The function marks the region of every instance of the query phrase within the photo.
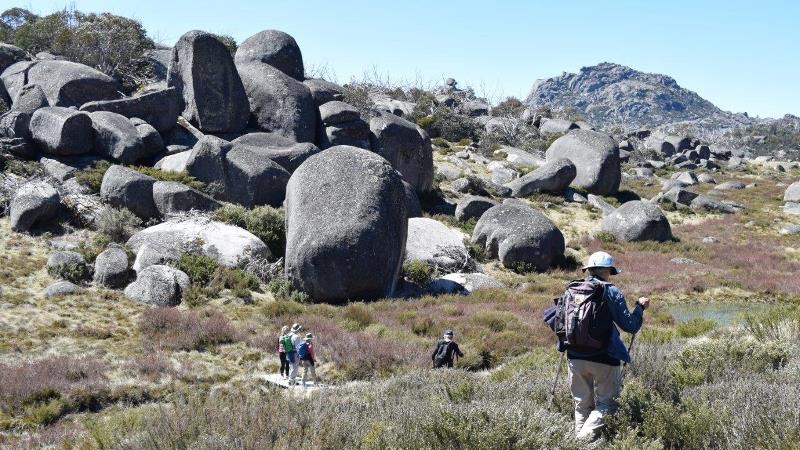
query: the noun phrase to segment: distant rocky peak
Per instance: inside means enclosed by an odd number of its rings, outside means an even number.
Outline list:
[[[532,108],[548,108],[555,111],[570,111],[579,113],[591,124],[598,127],[620,127],[624,129],[652,128],[670,123],[712,118],[723,121],[731,114],[721,110],[692,91],[680,87],[674,79],[666,75],[646,73],[615,63],[604,62],[594,66],[584,67],[577,73],[565,73],[556,77],[538,80],[534,83],[526,102]]]

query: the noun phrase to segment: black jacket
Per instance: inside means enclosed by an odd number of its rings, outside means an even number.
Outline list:
[[[444,367],[453,367],[454,354],[460,357],[464,356],[459,347],[455,342],[442,339],[437,344],[432,354],[432,360],[435,368]]]

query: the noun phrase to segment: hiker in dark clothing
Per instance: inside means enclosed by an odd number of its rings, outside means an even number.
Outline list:
[[[443,339],[439,340],[432,354],[433,368],[441,368],[443,367],[452,368],[453,366],[454,357],[463,357],[464,355],[461,351],[457,343],[452,340],[454,335],[453,330],[447,330],[444,334]]]

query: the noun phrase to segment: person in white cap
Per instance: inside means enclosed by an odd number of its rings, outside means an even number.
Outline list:
[[[630,355],[622,341],[617,327],[628,333],[636,333],[642,326],[643,312],[649,305],[649,299],[643,297],[638,300],[633,310],[629,312],[624,295],[618,288],[609,282],[610,277],[621,272],[614,266],[612,256],[604,252],[593,253],[582,270],[587,273],[586,279],[571,282],[563,298],[568,300],[565,304],[566,339],[562,343],[567,353],[570,385],[575,405],[575,431],[579,438],[596,438],[603,425],[603,417],[617,409],[616,399],[622,388],[622,362],[630,363]]]
[[[303,337],[299,334],[303,328],[299,323],[294,323],[291,328],[291,334],[289,335],[292,348],[294,349],[291,355],[287,354],[290,363],[289,382],[289,386],[296,384],[296,379],[299,363],[299,358],[297,355],[297,350],[302,342],[304,341]]]

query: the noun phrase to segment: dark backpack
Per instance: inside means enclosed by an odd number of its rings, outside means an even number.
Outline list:
[[[437,345],[436,352],[434,358],[434,367],[437,368],[442,367],[447,364],[451,362],[452,358],[452,353],[450,349],[452,342],[440,341]]]
[[[593,353],[606,349],[609,344],[613,323],[609,308],[605,299],[605,289],[612,284],[591,278],[576,280],[569,283],[565,292],[562,296],[554,300],[555,306],[545,311],[545,321],[556,334],[559,340],[559,350],[571,350],[584,353]]]

